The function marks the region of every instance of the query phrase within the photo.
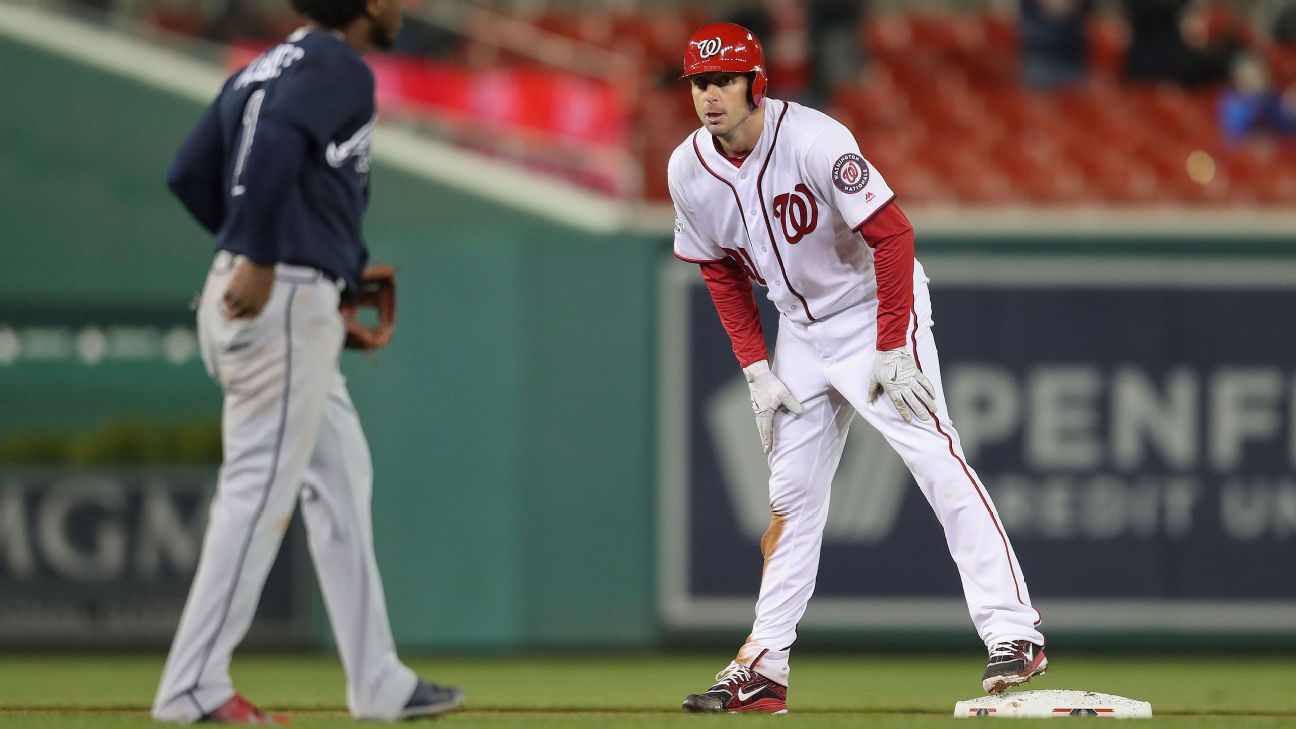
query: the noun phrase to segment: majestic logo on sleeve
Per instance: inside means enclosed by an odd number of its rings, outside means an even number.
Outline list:
[[[813,195],[804,183],[799,183],[794,187],[794,192],[781,194],[773,199],[773,214],[781,223],[783,233],[789,244],[796,244],[807,234],[813,231],[817,226],[817,204]]]
[[[844,193],[852,194],[861,190],[867,185],[869,178],[869,167],[865,161],[860,155],[853,153],[848,153],[841,156],[833,166],[833,184]]]
[[[376,115],[368,123],[358,129],[351,138],[340,144],[331,141],[325,149],[326,159],[329,165],[335,168],[340,168],[350,159],[354,157],[356,171],[363,174],[369,171],[371,164],[371,145],[374,127],[377,119]]]
[[[718,36],[713,38],[703,40],[697,42],[697,49],[699,58],[703,60],[710,58],[720,53],[723,47],[722,39]]]

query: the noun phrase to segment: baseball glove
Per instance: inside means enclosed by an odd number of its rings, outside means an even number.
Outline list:
[[[383,348],[389,343],[394,331],[396,312],[395,285],[395,267],[387,265],[374,265],[366,268],[363,273],[359,292],[342,300],[339,307],[346,325],[346,335],[345,347],[349,349],[376,350]],[[370,325],[361,322],[361,311],[371,308],[376,311],[377,323]]]

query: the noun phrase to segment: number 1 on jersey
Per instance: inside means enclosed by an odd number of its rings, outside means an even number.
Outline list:
[[[259,89],[251,94],[246,104],[242,118],[242,135],[233,175],[233,183],[230,196],[236,197],[241,196],[247,190],[240,182],[241,174],[254,137],[260,110],[265,93],[265,89]]]

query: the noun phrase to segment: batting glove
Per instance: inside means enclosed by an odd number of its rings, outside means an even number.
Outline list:
[[[936,412],[935,390],[928,378],[919,370],[912,355],[903,348],[877,352],[869,383],[868,400],[871,404],[884,390],[890,398],[898,412],[907,424],[912,422],[912,414],[916,414],[922,420],[928,420],[928,412]]]
[[[798,415],[803,414],[803,407],[786,386],[771,370],[767,360],[760,360],[742,369],[749,385],[752,407],[756,415],[756,421],[764,452],[769,454],[773,447],[772,425],[775,412],[781,409],[786,410]]]

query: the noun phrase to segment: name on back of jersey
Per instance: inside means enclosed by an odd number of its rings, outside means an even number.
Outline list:
[[[284,43],[264,53],[247,66],[239,76],[235,84],[235,89],[241,89],[250,84],[269,80],[278,77],[282,72],[305,56],[305,51],[300,47],[292,44]]]

